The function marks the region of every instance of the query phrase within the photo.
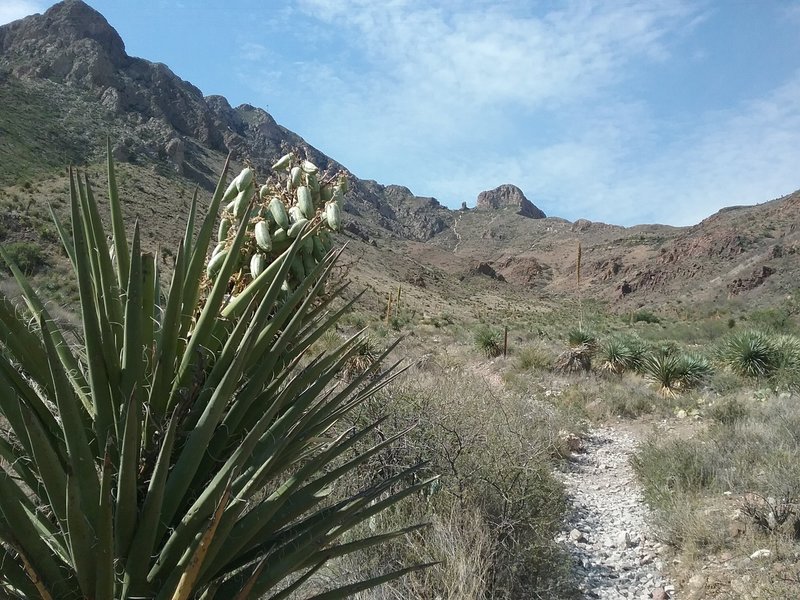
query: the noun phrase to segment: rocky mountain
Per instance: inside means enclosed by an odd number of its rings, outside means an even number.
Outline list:
[[[800,269],[798,265],[800,192],[758,206],[729,208],[690,228],[647,225],[625,228],[581,219],[573,223],[545,215],[513,184],[480,193],[473,208],[450,210],[433,198],[418,197],[406,187],[359,179],[351,174],[352,188],[345,201],[345,236],[351,239],[362,283],[372,288],[391,287],[398,281],[411,283],[422,303],[435,298],[468,297],[471,292],[513,296],[581,294],[606,300],[623,310],[635,306],[703,299],[739,298],[761,302],[795,293]],[[0,202],[9,206],[0,235],[34,238],[41,227],[33,215],[48,216],[37,205],[51,188],[57,190],[65,163],[93,165],[103,160],[106,136],[111,136],[115,159],[128,168],[132,180],[166,203],[168,208],[131,205],[141,219],[169,218],[169,202],[195,183],[209,190],[226,155],[230,154],[236,163],[250,162],[264,178],[275,158],[289,150],[299,151],[329,173],[348,169],[275,121],[265,110],[245,104],[234,108],[222,96],[204,96],[198,88],[176,76],[167,66],[127,55],[124,41],[102,15],[80,0],[66,0],[39,14],[0,27],[0,164]],[[33,181],[49,181],[27,205],[28,213],[19,213],[18,202]],[[581,243],[583,263],[580,291],[575,284],[577,244]]]
[[[476,208],[486,210],[511,209],[521,216],[537,219],[546,218],[546,214],[528,200],[520,189],[512,184],[504,184],[494,189],[481,192],[477,199]]]

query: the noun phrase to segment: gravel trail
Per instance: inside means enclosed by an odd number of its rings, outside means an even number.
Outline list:
[[[642,493],[629,461],[639,442],[637,434],[628,428],[616,427],[603,427],[592,430],[567,472],[560,474],[572,503],[572,513],[557,541],[564,543],[575,559],[579,586],[586,598],[598,598],[607,600],[628,599],[652,599],[664,600],[677,598],[672,585],[660,574],[663,565],[661,544],[654,539],[648,526],[648,509],[643,500]]]

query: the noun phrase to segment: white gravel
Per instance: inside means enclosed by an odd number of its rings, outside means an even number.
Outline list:
[[[662,576],[662,546],[654,539],[648,526],[648,508],[644,503],[641,490],[630,464],[630,459],[639,441],[632,432],[611,427],[593,429],[584,443],[584,452],[575,454],[570,469],[560,474],[572,503],[572,513],[557,540],[565,545],[575,559],[579,587],[586,597],[612,600],[623,599],[648,599],[654,596],[676,598],[673,585]]]

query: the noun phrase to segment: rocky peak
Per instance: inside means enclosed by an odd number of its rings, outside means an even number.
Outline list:
[[[477,199],[477,208],[482,209],[497,210],[510,208],[516,210],[517,214],[527,217],[536,219],[545,218],[546,214],[528,200],[519,188],[511,184],[504,184],[494,189],[481,192]]]
[[[87,77],[94,78],[97,84],[110,77],[114,70],[125,63],[128,58],[122,38],[101,14],[80,0],[66,0],[56,4],[41,15],[33,15],[0,27],[0,56],[17,76],[38,77],[70,81]]]

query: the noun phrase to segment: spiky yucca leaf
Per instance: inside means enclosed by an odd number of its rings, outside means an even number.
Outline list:
[[[234,256],[244,242],[246,223],[239,228],[213,285],[205,287],[203,272],[224,189],[226,166],[205,219],[196,218],[197,196],[192,201],[185,240],[178,246],[171,282],[162,299],[153,256],[142,250],[138,226],[128,240],[117,192],[112,161],[108,164],[114,262],[89,181],[71,173],[71,231],[57,224],[79,284],[83,331],[79,341],[67,337],[15,265],[10,264],[36,325],[32,329],[5,297],[0,297],[0,415],[7,423],[0,432],[0,587],[11,598],[206,598],[284,597],[280,589],[299,586],[330,559],[380,544],[409,530],[343,542],[339,539],[368,518],[428,484],[424,481],[406,485],[416,468],[386,476],[349,497],[332,496],[334,486],[397,438],[390,438],[367,450],[361,445],[377,423],[360,432],[338,427],[339,421],[398,374],[397,365],[380,370],[391,347],[351,381],[341,381],[341,370],[359,350],[360,336],[352,338],[313,358],[301,360],[350,305],[330,311],[331,296],[321,294],[337,255],[330,252],[290,294],[282,289],[291,264],[304,242],[303,235],[234,298],[228,298],[228,279],[236,268]],[[401,569],[326,593],[325,598],[340,598],[405,572]]]

